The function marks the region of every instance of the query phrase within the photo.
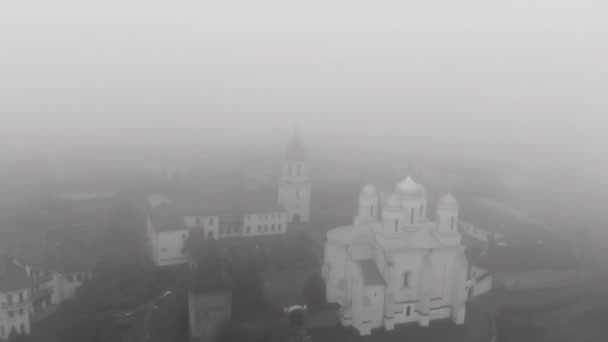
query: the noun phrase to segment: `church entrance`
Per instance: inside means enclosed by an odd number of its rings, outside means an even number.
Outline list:
[[[292,219],[292,222],[296,222],[297,223],[301,221],[300,214],[295,214]]]

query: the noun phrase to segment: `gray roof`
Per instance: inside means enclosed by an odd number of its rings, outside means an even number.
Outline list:
[[[7,265],[5,269],[0,272],[0,292],[10,292],[30,287],[29,286],[29,279],[26,274],[25,271],[19,268],[15,265]]]
[[[63,274],[81,272],[90,272],[95,266],[97,259],[91,254],[73,249],[65,248],[60,248],[45,244],[37,244],[29,246],[25,246],[16,252],[14,257],[31,266],[55,271]]]
[[[384,279],[380,273],[374,260],[370,259],[362,260],[358,262],[361,268],[363,274],[365,286],[382,285],[386,285]]]
[[[261,191],[244,190],[236,186],[201,186],[179,193],[173,195],[169,195],[172,201],[171,207],[175,214],[184,216],[188,215],[205,216],[238,216],[254,214],[262,214],[284,212],[285,210],[282,206],[278,205],[276,199]]]
[[[148,217],[153,228],[157,232],[163,232],[183,230],[187,230],[188,228],[184,221],[178,216],[167,206],[161,206],[154,209]]]

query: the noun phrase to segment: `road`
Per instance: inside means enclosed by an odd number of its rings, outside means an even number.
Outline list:
[[[142,342],[154,342],[177,341],[185,335],[181,328],[184,322],[180,321],[185,317],[179,313],[183,309],[180,305],[179,290],[182,285],[180,282],[176,282],[146,304],[141,312],[142,317],[142,321],[139,327],[139,331],[137,341]]]

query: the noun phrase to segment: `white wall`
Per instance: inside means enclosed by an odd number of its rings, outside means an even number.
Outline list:
[[[78,272],[80,273],[65,274],[60,276],[61,288],[61,294],[62,300],[67,300],[74,299],[76,296],[77,289],[81,286],[86,278],[92,276],[87,272]]]
[[[19,333],[21,324],[23,324],[24,329],[29,335],[30,329],[30,321],[29,317],[31,309],[31,304],[25,304],[22,306],[15,306],[14,309],[0,309],[0,328],[0,334],[0,338],[8,338],[12,328],[14,327],[17,332]],[[5,292],[0,292],[0,303],[7,303],[7,298],[9,294],[12,295],[13,303],[19,303],[19,292],[21,292],[23,296],[23,301],[27,302],[29,298],[29,289],[25,288],[17,291]],[[9,311],[13,311],[13,317],[10,318]]]
[[[284,207],[288,214],[288,221],[291,222],[296,214],[300,215],[300,220],[305,222],[309,220],[310,216],[310,203],[311,185],[309,182],[297,183],[290,183],[286,182],[280,184],[278,198],[279,204]]]
[[[189,232],[188,230],[174,230],[176,231],[156,232],[157,241],[156,258],[156,266],[163,266],[181,264],[187,263],[187,254],[185,250],[185,240],[187,239]]]

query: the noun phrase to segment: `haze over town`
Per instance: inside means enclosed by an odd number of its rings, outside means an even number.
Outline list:
[[[347,306],[334,296],[327,265],[336,264],[327,253],[332,229],[344,225],[374,224],[360,218],[367,182],[375,188],[381,208],[390,207],[388,188],[401,197],[404,186],[421,186],[421,216],[440,220],[426,211],[426,200],[434,211],[446,193],[454,193],[461,207],[459,231],[465,236],[470,213],[469,200],[490,199],[538,220],[562,242],[589,255],[576,255],[581,268],[599,277],[607,275],[608,215],[604,207],[608,200],[606,149],[608,61],[608,4],[597,0],[559,1],[413,1],[286,2],[277,0],[181,3],[100,1],[93,3],[63,0],[0,3],[0,210],[4,240],[0,247],[12,247],[16,227],[44,227],[73,223],[104,227],[90,238],[100,250],[114,216],[118,226],[135,226],[123,212],[104,212],[120,203],[136,207],[161,197],[176,208],[190,231],[216,229],[190,222],[180,205],[195,197],[185,194],[188,187],[218,185],[217,194],[238,182],[255,183],[275,201],[264,209],[273,218],[278,214],[277,233],[307,232],[319,251],[298,261],[305,270],[322,275],[327,285],[327,301]],[[93,190],[111,193],[122,200],[103,208],[105,223],[46,211],[57,198]],[[488,312],[502,326],[508,325],[480,299],[468,312]],[[493,284],[509,285],[493,267]],[[281,279],[280,273],[266,274],[266,266],[260,266],[264,279]],[[370,221],[385,219],[373,205]],[[274,241],[261,248],[276,257]],[[457,304],[450,303],[452,319],[458,323]],[[134,328],[133,336],[143,339],[148,330]],[[138,305],[152,304],[143,290]],[[9,261],[22,260],[11,250],[5,256]],[[144,311],[132,311],[147,327]],[[125,311],[128,305],[117,299],[115,307]],[[165,266],[152,251],[154,266]],[[158,215],[146,207],[142,218]],[[469,298],[486,291],[472,288]],[[180,185],[167,172],[180,174]],[[157,341],[172,337],[152,333]],[[159,290],[177,292],[176,288],[159,286]],[[42,204],[44,214],[32,214]],[[47,331],[43,324],[32,332]],[[368,328],[356,327],[363,336]],[[473,248],[463,237],[463,247]]]

